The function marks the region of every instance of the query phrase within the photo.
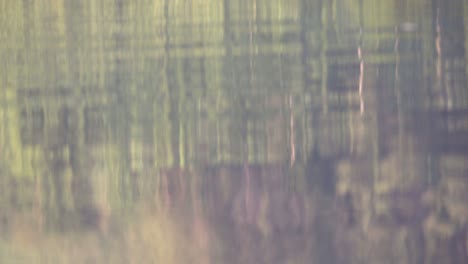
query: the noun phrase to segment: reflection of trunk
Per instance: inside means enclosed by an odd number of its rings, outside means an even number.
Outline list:
[[[180,204],[177,203],[185,200],[185,191],[184,178],[189,177],[194,177],[194,175],[191,175],[184,171],[178,168],[172,168],[168,169],[160,170],[158,175],[160,182],[159,189],[160,187],[160,197],[156,197],[156,199],[162,201],[162,208],[165,212],[171,208]]]
[[[210,258],[210,251],[212,247],[210,245],[210,231],[211,227],[207,219],[204,215],[203,210],[203,205],[201,204],[199,199],[194,199],[193,206],[193,219],[192,232],[193,239],[196,244],[196,248],[200,257],[199,261],[206,264],[211,263]]]
[[[304,198],[300,194],[294,193],[289,193],[284,187],[284,175],[279,165],[267,165],[259,167],[248,165],[244,165],[242,175],[232,175],[236,177],[242,176],[243,180],[240,184],[238,192],[235,195],[231,213],[234,221],[241,226],[248,226],[261,232],[270,234],[273,232],[280,234],[289,234],[304,230],[307,220],[304,219],[305,212]]]
[[[109,189],[108,180],[112,173],[109,166],[103,164],[114,164],[114,161],[109,161],[110,156],[104,156],[100,155],[109,145],[102,145],[84,149],[75,148],[71,148],[72,152],[77,155],[72,160],[71,164],[73,171],[73,201],[75,206],[79,228],[90,229],[97,230],[104,233],[108,232],[112,212],[111,207],[111,203],[109,199]],[[89,157],[85,159],[82,151],[86,151]]]
[[[165,39],[164,47],[165,51],[165,59],[167,63],[165,69],[165,76],[167,83],[167,92],[169,100],[169,114],[168,118],[170,125],[171,135],[171,139],[169,140],[172,154],[173,166],[182,168],[185,166],[186,154],[186,137],[185,132],[187,131],[184,125],[186,120],[183,119],[182,110],[185,100],[184,101],[185,88],[183,82],[180,78],[183,74],[183,65],[188,63],[188,59],[182,59],[172,54],[173,52],[171,45],[177,45],[176,41],[170,38],[172,30],[170,26],[172,21],[171,22],[170,8],[174,8],[170,5],[170,1],[164,1],[164,19],[165,23],[164,27]]]
[[[306,171],[306,177],[308,189],[312,191],[317,191],[322,194],[327,195],[333,195],[335,191],[335,183],[336,179],[335,172],[335,165],[332,159],[323,157],[321,153],[319,153],[319,147],[316,143],[308,159]],[[314,140],[317,142],[317,139]]]
[[[422,228],[418,227],[419,228],[411,229],[409,236],[409,241],[407,241],[408,258],[409,258],[410,263],[420,264],[424,264],[426,262],[424,261],[425,255],[425,241],[424,234]]]
[[[335,256],[335,245],[334,219],[331,218],[330,210],[332,207],[331,201],[333,201],[327,197],[321,197],[317,195],[317,203],[318,203],[314,227],[313,229],[315,237],[316,248],[317,252],[316,253],[317,263],[323,263],[332,264],[336,263]]]
[[[257,220],[259,204],[261,199],[260,191],[257,183],[253,183],[251,177],[251,170],[248,165],[244,165],[243,175],[244,181],[241,186],[241,189],[234,203],[233,211],[233,215],[236,222],[251,225],[255,225]],[[256,175],[256,179],[257,177],[260,175]]]
[[[323,156],[320,152],[318,143],[319,139],[317,135],[315,135],[315,142],[312,150],[307,162],[306,173],[306,178],[309,190],[315,198],[316,208],[316,216],[314,220],[313,233],[315,237],[317,263],[327,263],[331,264],[336,263],[335,256],[335,247],[334,220],[331,213],[331,209],[333,208],[333,199],[335,192],[336,177],[335,172],[335,164],[332,158]]]

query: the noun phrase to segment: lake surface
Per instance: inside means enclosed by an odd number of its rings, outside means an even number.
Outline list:
[[[171,263],[284,264],[288,263],[347,264],[385,263],[414,264],[468,263],[468,1],[458,0],[237,0],[131,0],[73,1],[69,0],[0,1],[0,263]]]

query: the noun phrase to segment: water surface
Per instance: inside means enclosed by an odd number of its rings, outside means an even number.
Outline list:
[[[61,0],[18,1],[0,0],[0,263],[279,263],[355,264],[360,263],[468,263],[468,91],[467,86],[468,8],[467,1],[367,0],[247,0],[233,1],[133,0],[73,1]]]

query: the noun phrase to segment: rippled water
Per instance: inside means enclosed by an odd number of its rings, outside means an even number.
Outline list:
[[[318,263],[403,263],[468,263],[468,96],[467,81],[468,5],[464,0],[407,1],[335,0],[242,0],[238,1],[186,0],[120,0],[80,1],[60,0],[18,1],[0,0],[0,263]]]

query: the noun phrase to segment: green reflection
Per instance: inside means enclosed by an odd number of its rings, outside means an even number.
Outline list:
[[[466,260],[467,199],[466,173],[467,125],[466,58],[467,36],[466,1],[390,1],[352,0],[330,1],[311,0],[173,1],[144,0],[66,1],[62,0],[20,1],[0,0],[0,57],[0,263],[374,263],[385,259],[393,263],[455,263]]]

